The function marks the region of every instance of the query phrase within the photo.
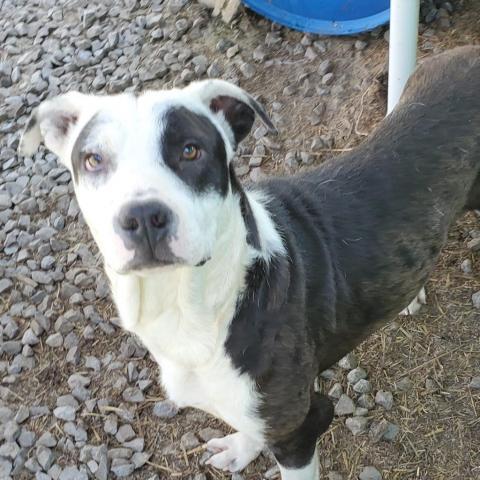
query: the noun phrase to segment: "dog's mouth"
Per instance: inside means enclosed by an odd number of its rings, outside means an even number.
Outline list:
[[[172,257],[171,259],[154,259],[146,261],[137,261],[134,259],[121,268],[120,269],[116,269],[118,273],[123,275],[128,274],[146,275],[163,271],[177,267],[187,266],[187,262],[176,257]],[[196,268],[201,267],[211,260],[210,256],[191,266]]]

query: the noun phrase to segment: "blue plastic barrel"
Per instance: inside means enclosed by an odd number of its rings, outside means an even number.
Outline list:
[[[388,22],[390,13],[389,0],[243,0],[244,4],[259,14],[277,23],[288,27],[306,32],[328,35],[348,35],[371,30]]]

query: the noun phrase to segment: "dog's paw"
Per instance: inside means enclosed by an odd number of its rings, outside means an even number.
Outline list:
[[[415,298],[409,305],[408,307],[401,312],[400,311],[400,315],[404,316],[411,315],[415,315],[420,311],[421,307],[427,303],[426,300],[426,293],[424,288],[422,288],[419,293]]]
[[[206,446],[208,450],[214,454],[206,463],[218,469],[231,472],[231,473],[241,471],[261,453],[262,446],[260,443],[241,433],[238,432],[221,438],[216,438],[207,442]]]

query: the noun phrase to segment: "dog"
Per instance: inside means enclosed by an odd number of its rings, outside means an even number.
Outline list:
[[[425,284],[454,220],[466,210],[480,207],[480,47],[461,47],[424,61],[409,81],[399,104],[361,146],[309,171],[285,178],[272,178],[246,188],[236,177],[232,162],[236,146],[247,136],[257,116],[272,133],[276,131],[261,104],[239,87],[220,80],[199,81],[181,89],[99,96],[71,92],[43,102],[33,111],[18,147],[27,156],[43,142],[71,172],[78,203],[103,257],[123,327],[137,334],[160,365],[162,383],[167,395],[180,407],[196,407],[217,416],[238,432],[207,442],[212,466],[232,472],[242,470],[267,446],[275,456],[283,480],[318,480],[317,438],[328,429],[334,415],[330,398],[314,390],[315,378],[401,311]]]

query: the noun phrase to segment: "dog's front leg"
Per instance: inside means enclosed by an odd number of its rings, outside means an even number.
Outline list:
[[[206,462],[216,468],[231,472],[236,472],[242,470],[259,455],[264,445],[260,442],[240,432],[235,433],[221,438],[215,438],[207,442],[207,449],[215,454]]]
[[[285,438],[273,442],[269,445],[279,465],[282,480],[320,480],[318,455],[316,445],[318,437],[327,430],[333,418],[333,406],[330,400],[325,396],[317,393],[312,395],[312,397],[310,409],[302,424]]]

